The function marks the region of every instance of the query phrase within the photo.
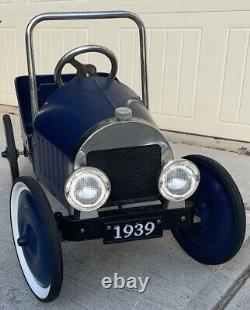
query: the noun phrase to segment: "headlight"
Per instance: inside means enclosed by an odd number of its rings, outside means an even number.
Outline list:
[[[96,168],[90,167],[83,167],[74,171],[70,176],[67,181],[65,185],[65,196],[68,202],[72,207],[81,211],[90,211],[95,210],[102,206],[107,200],[110,194],[111,188],[110,182],[107,176],[103,172]]]
[[[200,178],[200,174],[198,169],[196,165],[189,161],[185,159],[178,159],[169,162],[164,166],[160,175],[158,184],[159,190],[162,196],[166,199],[172,201],[178,201],[185,200],[193,194],[197,188],[199,184]]]

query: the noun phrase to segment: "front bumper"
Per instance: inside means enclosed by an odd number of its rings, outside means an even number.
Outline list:
[[[191,204],[187,204],[184,208],[169,209],[163,204],[159,206],[152,205],[145,208],[133,208],[121,210],[99,212],[99,216],[94,218],[84,219],[77,219],[72,215],[68,216],[64,216],[60,213],[55,213],[55,218],[63,240],[74,241],[80,241],[98,239],[103,239],[107,223],[114,222],[122,222],[132,220],[139,220],[137,221],[146,220],[157,219],[161,221],[163,230],[174,229],[183,229],[193,224],[194,218],[193,209]]]

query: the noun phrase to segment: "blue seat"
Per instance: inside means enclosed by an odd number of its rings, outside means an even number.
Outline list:
[[[32,130],[31,104],[30,98],[29,85],[29,76],[20,76],[15,79],[15,85],[19,108],[23,124],[25,132],[27,135],[31,134]],[[38,101],[39,109],[46,102],[48,98],[58,87],[54,80],[54,75],[37,75],[37,85]],[[68,82],[76,75],[72,74],[68,74],[62,76],[64,82]]]

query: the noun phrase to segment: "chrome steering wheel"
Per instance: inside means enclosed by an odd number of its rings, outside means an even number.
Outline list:
[[[89,52],[95,52],[103,54],[110,59],[111,66],[111,70],[109,76],[110,79],[114,79],[116,77],[118,66],[116,57],[112,51],[105,47],[98,45],[86,45],[74,49],[66,53],[58,62],[55,68],[54,75],[54,80],[56,84],[61,88],[64,84],[62,80],[62,70],[66,64],[70,64],[77,70],[77,74],[84,76],[90,76],[96,74],[96,69],[94,65],[89,64],[85,65],[75,60],[75,56]]]

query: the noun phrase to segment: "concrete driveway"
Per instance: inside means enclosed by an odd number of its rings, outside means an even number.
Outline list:
[[[113,245],[103,245],[102,241],[90,241],[79,243],[63,242],[64,270],[64,284],[61,294],[57,300],[49,304],[42,304],[32,295],[25,282],[18,264],[11,237],[8,202],[11,185],[8,162],[1,158],[0,163],[0,300],[0,309],[12,310],[45,309],[135,309],[202,309],[223,308],[226,304],[229,309],[249,309],[249,294],[250,284],[249,280],[240,288],[243,283],[247,278],[250,266],[250,239],[245,241],[243,248],[238,255],[229,262],[220,266],[206,266],[198,263],[185,254],[175,241],[170,232],[166,232],[163,238],[139,242],[135,242]],[[175,157],[193,153],[204,154],[213,158],[225,165],[232,174],[241,190],[246,204],[250,202],[250,184],[248,175],[250,170],[250,157],[245,155],[179,143],[172,134],[170,134]],[[101,284],[102,278],[106,276],[112,277],[115,272],[125,277],[134,276],[150,277],[149,285],[144,293],[139,293],[135,290],[123,289],[104,289]],[[33,174],[30,165],[27,159],[19,158],[21,175]],[[19,135],[18,120],[16,116],[12,116],[18,144],[21,145]],[[0,149],[3,150],[5,144],[1,125],[0,134]],[[247,238],[250,233],[250,226],[248,221]],[[52,198],[52,205],[59,206]]]

